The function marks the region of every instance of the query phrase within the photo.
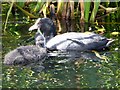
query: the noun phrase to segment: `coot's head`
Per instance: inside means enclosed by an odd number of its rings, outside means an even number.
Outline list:
[[[56,28],[53,21],[49,18],[38,18],[35,23],[35,24],[30,27],[29,30],[30,31],[34,30],[38,30],[38,29],[43,33],[44,33],[45,36],[48,36],[52,33],[54,37],[56,34]]]
[[[56,35],[56,28],[53,21],[49,18],[38,18],[35,23],[35,24],[30,27],[29,30],[29,31],[36,30],[37,30],[35,37],[35,41],[36,45],[41,45],[39,46],[45,47],[47,41],[48,41]]]

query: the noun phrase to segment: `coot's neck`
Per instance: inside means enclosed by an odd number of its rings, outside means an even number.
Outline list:
[[[43,47],[46,47],[46,39],[44,35],[44,33],[43,35],[40,29],[41,28],[38,28],[38,31],[39,33],[42,37],[44,39],[44,43]]]

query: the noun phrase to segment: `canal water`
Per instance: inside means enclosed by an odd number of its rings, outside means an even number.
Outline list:
[[[64,57],[64,55],[52,57],[47,58],[43,63],[42,66],[45,67],[41,70],[42,69],[38,65],[30,67],[22,66],[10,66],[2,65],[2,84],[3,88],[49,88],[82,88],[107,88],[105,89],[114,88],[120,88],[120,59],[119,52],[120,54],[119,45],[119,35],[115,34],[112,33],[114,32],[118,32],[120,29],[120,24],[118,23],[99,22],[99,26],[98,24],[96,29],[96,25],[92,25],[88,24],[81,25],[78,21],[78,19],[69,21],[63,20],[58,20],[54,21],[57,31],[58,34],[62,34],[62,33],[75,31],[76,32],[84,32],[86,31],[93,32],[101,34],[106,37],[115,39],[114,43],[109,47],[109,50],[102,51],[97,53],[102,57],[105,57],[105,59],[102,59],[97,56],[94,52],[70,52],[71,56],[72,57]],[[22,45],[30,45],[34,44],[34,40],[33,38],[35,34],[35,32],[29,32],[28,29],[34,22],[30,22],[32,23],[30,25],[23,22],[18,21],[15,22],[17,23],[11,22],[10,21],[7,27],[7,30],[2,33],[2,61],[4,61],[4,57],[7,53],[16,48]]]

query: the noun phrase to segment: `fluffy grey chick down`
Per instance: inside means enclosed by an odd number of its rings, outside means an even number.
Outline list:
[[[11,51],[5,55],[4,62],[3,63],[7,65],[27,65],[33,63],[35,63],[39,61],[40,62],[44,61],[47,56],[47,52],[46,48],[44,48],[34,45],[30,45],[26,46],[21,46]]]

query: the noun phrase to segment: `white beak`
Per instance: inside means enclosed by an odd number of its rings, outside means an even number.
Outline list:
[[[39,21],[40,23],[41,18],[38,18],[33,26],[30,27],[29,30],[30,31],[40,28],[40,26],[39,28],[40,24]],[[38,25],[38,24],[39,24],[39,25]]]
[[[38,27],[35,23],[34,25],[29,28],[29,31],[31,31],[39,28]]]

